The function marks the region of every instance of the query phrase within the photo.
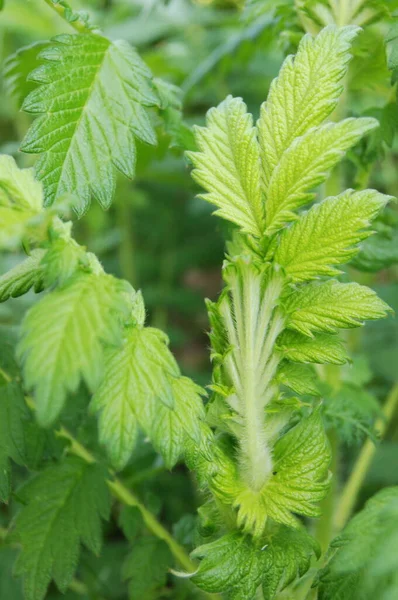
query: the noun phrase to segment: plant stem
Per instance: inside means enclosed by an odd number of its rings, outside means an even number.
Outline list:
[[[91,29],[87,24],[82,18],[78,18],[74,20],[67,19],[67,11],[70,9],[58,0],[44,0],[45,3],[51,8],[65,21],[77,32],[81,34],[93,33],[97,34],[101,32],[97,29]]]
[[[182,546],[180,546],[163,526],[159,522],[149,510],[139,501],[137,497],[128,490],[119,480],[115,479],[114,481],[109,481],[108,484],[113,494],[124,504],[128,506],[133,506],[138,508],[148,529],[157,537],[166,542],[172,553],[184,569],[190,572],[194,571],[196,568],[185,551]]]
[[[338,532],[344,527],[351,515],[354,509],[360,489],[370,467],[377,448],[373,441],[369,439],[364,443],[353,470],[345,486],[339,501],[336,512],[335,524]],[[383,408],[383,416],[376,421],[375,427],[381,437],[384,435],[392,418],[398,402],[398,384],[395,384],[390,393]]]
[[[185,550],[170,534],[156,518],[139,500],[136,496],[117,479],[107,481],[110,489],[115,497],[128,506],[134,506],[138,508],[148,529],[157,537],[163,540],[168,546],[173,555],[183,568],[190,572],[194,571],[196,567],[189,557]],[[95,457],[79,442],[75,438],[65,427],[61,427],[57,435],[68,440],[70,444],[70,451],[84,460],[89,463],[96,463]]]

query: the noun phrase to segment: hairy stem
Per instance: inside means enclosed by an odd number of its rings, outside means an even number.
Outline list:
[[[240,440],[240,464],[243,477],[252,490],[259,491],[263,486],[272,471],[272,458],[265,431],[265,406],[273,397],[268,392],[280,358],[275,354],[274,345],[277,337],[283,327],[283,321],[276,308],[282,287],[282,279],[275,277],[270,279],[265,290],[263,288],[264,276],[250,267],[243,266],[230,280],[230,302],[226,299],[221,309],[232,350],[226,361],[226,367],[239,400],[238,409],[243,421],[243,433]]]
[[[345,525],[349,519],[355,507],[359,492],[365,478],[370,467],[377,448],[372,440],[368,439],[364,444],[358,457],[353,470],[342,492],[336,511],[335,524],[337,531],[340,531]],[[375,428],[381,437],[384,435],[393,416],[398,402],[398,384],[395,384],[390,393],[383,408],[383,416],[376,421]]]
[[[118,480],[108,480],[108,485],[114,496],[123,503],[129,506],[134,506],[138,508],[148,529],[157,537],[163,540],[168,546],[172,554],[183,568],[190,572],[195,571],[195,566],[190,559],[184,548],[177,542],[156,518],[139,500],[135,495]],[[96,462],[95,457],[79,442],[74,437],[64,426],[56,434],[68,440],[70,444],[70,451],[87,462],[92,463]]]

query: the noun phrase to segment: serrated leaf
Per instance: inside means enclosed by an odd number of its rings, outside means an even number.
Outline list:
[[[85,381],[90,390],[94,390],[102,375],[103,365],[104,344],[116,345],[121,343],[123,320],[128,317],[129,307],[127,289],[124,282],[118,281],[108,274],[78,274],[66,287],[53,291],[29,310],[23,322],[18,352],[23,361],[26,387],[34,389],[39,424],[47,426],[55,420],[63,406],[67,393],[76,391],[81,380]]]
[[[184,443],[188,435],[198,446],[201,441],[201,430],[200,425],[205,415],[201,395],[204,395],[204,390],[185,377],[171,379],[174,401],[174,409],[170,410],[165,405],[160,405],[154,414],[150,423],[147,419],[145,429],[148,431],[154,446],[162,455],[168,468],[172,468],[184,451]],[[147,417],[147,411],[144,416]]]
[[[262,235],[264,224],[264,212],[260,182],[260,164],[259,149],[252,117],[247,111],[246,106],[241,98],[233,98],[229,96],[216,108],[212,108],[207,114],[207,127],[195,127],[195,136],[200,152],[189,152],[188,156],[194,165],[192,175],[196,182],[208,192],[200,196],[218,207],[216,214],[238,225],[245,232],[258,236]]]
[[[364,509],[353,518],[339,536],[332,543],[329,563],[318,574],[316,583],[320,600],[370,600],[375,597],[379,600],[392,600],[398,594],[398,526],[398,487],[392,487],[384,489],[368,501]]]
[[[274,450],[273,474],[259,493],[246,489],[236,496],[235,504],[238,508],[238,524],[246,530],[257,534],[263,530],[265,517],[270,517],[276,522],[293,527],[298,527],[298,521],[294,514],[315,517],[320,515],[319,502],[326,496],[329,486],[328,468],[331,456],[329,444],[323,425],[319,410],[316,410],[308,417],[303,419],[276,442]]]
[[[0,303],[12,298],[18,297],[26,293],[33,288],[36,294],[43,290],[43,267],[41,263],[42,259],[45,254],[45,250],[37,249],[32,251],[29,257],[24,261],[0,277]]]
[[[43,210],[43,193],[41,184],[34,179],[33,169],[19,169],[14,160],[11,156],[0,155],[0,221],[2,225],[0,235],[0,247],[12,248],[20,244],[26,225]]]
[[[118,469],[123,468],[130,457],[135,445],[139,423],[150,438],[157,450],[161,453],[168,467],[172,467],[181,453],[186,432],[197,439],[200,434],[198,427],[199,419],[203,417],[203,407],[199,394],[204,392],[188,379],[179,377],[179,371],[175,361],[167,346],[168,338],[159,330],[152,328],[131,327],[126,332],[126,338],[123,347],[119,349],[110,349],[106,352],[104,377],[93,399],[91,407],[93,411],[100,411],[99,426],[101,440],[105,445],[114,466]]]
[[[285,223],[296,219],[295,209],[311,201],[315,196],[315,192],[309,191],[325,181],[329,172],[341,159],[346,150],[355,145],[363,135],[378,125],[376,119],[366,118],[350,118],[335,124],[331,123],[312,129],[300,137],[296,137],[281,157],[272,174],[267,190],[266,212],[267,216],[267,233],[271,234],[281,228]]]
[[[168,375],[178,375],[178,368],[167,346],[169,338],[158,329],[131,327],[126,330],[124,343],[121,348],[110,348],[106,351],[104,376],[92,400],[91,410],[100,411],[99,424],[100,440],[106,447],[113,465],[119,470],[124,467],[131,455],[137,439],[139,419],[146,424],[142,416],[147,411],[154,415],[162,402],[170,409],[175,405],[171,384]]]
[[[290,146],[294,139],[306,133],[310,128],[318,126],[329,116],[335,107],[342,90],[342,80],[347,70],[350,45],[360,29],[352,26],[340,28],[328,25],[315,39],[308,35],[302,39],[295,57],[289,56],[285,61],[277,79],[273,81],[266,103],[262,105],[260,118],[257,124],[260,142],[264,192],[267,196],[271,178],[284,153]],[[267,214],[267,226],[271,222]]]
[[[169,549],[165,542],[152,536],[146,536],[135,540],[133,548],[123,565],[122,572],[123,579],[129,581],[129,600],[151,600],[158,589],[166,583],[167,572],[172,560],[171,554]]]
[[[197,572],[193,575],[192,580],[198,587],[209,593],[229,592],[229,597],[234,600],[243,599],[251,600],[260,584],[264,566],[264,554],[258,544],[254,543],[250,536],[245,536],[238,532],[234,532],[223,536],[215,541],[197,548],[192,554],[193,558],[201,559]]]
[[[28,95],[23,105],[25,111],[40,115],[33,124],[22,145],[23,151],[42,155],[36,166],[37,175],[44,185],[46,206],[50,205],[63,194],[72,194],[75,199],[74,208],[80,216],[88,207],[93,195],[103,207],[108,207],[112,201],[115,185],[114,167],[131,179],[135,173],[136,151],[135,137],[150,144],[156,144],[156,138],[145,107],[157,105],[158,99],[151,85],[151,74],[136,52],[124,41],[111,42],[101,35],[87,34],[83,35],[62,35],[53,39],[50,46],[39,54],[44,63],[29,76],[40,85]]]
[[[320,364],[327,363],[341,365],[348,361],[348,355],[342,342],[337,336],[325,334],[318,334],[311,338],[294,331],[285,331],[280,337],[278,341],[278,345],[282,353],[283,357],[294,362],[303,363],[316,363]]]
[[[227,534],[215,541],[199,547],[193,552],[192,557],[201,559],[198,570],[192,578],[195,584],[206,592],[215,593],[227,592],[230,600],[252,600],[255,596],[257,590],[261,584],[264,600],[272,600],[277,590],[281,591],[295,579],[304,575],[310,566],[311,558],[317,551],[317,543],[307,534],[301,530],[293,530],[282,526],[278,530],[261,541],[256,543],[250,537],[237,532]]]
[[[391,198],[373,190],[367,190],[356,192],[349,190],[338,196],[330,198],[313,207],[294,224],[283,232],[275,253],[275,261],[283,267],[288,277],[295,282],[309,281],[324,275],[332,276],[339,273],[335,266],[346,262],[358,252],[357,244],[369,236],[370,232],[366,230],[379,211]]]
[[[15,573],[24,578],[24,590],[26,600],[43,600],[50,582],[53,578],[61,592],[65,592],[74,575],[80,554],[80,543],[84,545],[93,552],[98,554],[102,544],[101,519],[109,519],[110,499],[105,474],[101,466],[87,463],[76,457],[71,457],[58,464],[43,471],[20,489],[17,495],[26,503],[17,516],[14,535],[20,542],[22,549],[15,566]]]
[[[286,361],[281,363],[278,369],[276,378],[279,383],[288,387],[298,394],[303,395],[312,395],[316,396],[320,394],[319,390],[317,386],[315,373],[311,367],[304,365],[293,364]]]
[[[287,327],[310,337],[317,332],[335,333],[341,328],[350,328],[362,325],[365,320],[379,319],[385,317],[390,309],[386,303],[379,298],[373,290],[355,283],[344,284],[333,281],[319,284],[315,283],[305,286],[291,294],[284,302],[284,307],[288,316]]]

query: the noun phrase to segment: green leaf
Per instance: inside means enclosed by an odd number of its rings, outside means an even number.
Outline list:
[[[37,83],[29,79],[29,74],[40,65],[38,57],[41,51],[48,46],[49,42],[36,42],[27,46],[21,48],[7,58],[4,65],[4,76],[10,95],[16,98],[18,105],[21,106],[27,95],[37,87]]]
[[[37,175],[44,184],[45,204],[50,205],[59,197],[65,194],[72,194],[75,199],[74,207],[79,216],[87,210],[93,195],[105,209],[111,204],[115,187],[114,167],[131,179],[135,173],[136,151],[135,137],[150,144],[156,144],[156,138],[145,107],[157,105],[158,99],[151,85],[151,74],[136,52],[124,41],[111,42],[100,35],[88,34],[84,35],[62,35],[53,39],[51,45],[39,54],[44,63],[29,76],[40,84],[26,99],[23,105],[25,111],[40,115],[33,124],[22,145],[23,151],[42,155],[36,166]]]
[[[23,421],[27,413],[27,408],[25,404],[23,392],[19,384],[15,382],[5,382],[1,381],[1,371],[0,374],[0,466],[0,502],[7,502],[11,491],[9,457],[18,464],[23,464],[25,457],[25,438],[23,425]]]
[[[384,489],[368,501],[364,509],[353,518],[339,536],[332,542],[329,562],[318,574],[316,583],[320,600],[371,600],[375,598],[379,600],[391,600],[397,596],[398,592],[398,487],[392,487]]]
[[[313,127],[321,125],[334,109],[342,91],[342,80],[346,72],[350,56],[349,51],[351,42],[360,30],[354,26],[340,28],[328,25],[315,39],[308,35],[302,39],[295,57],[289,56],[285,61],[277,79],[273,81],[266,103],[262,105],[260,118],[257,124],[260,142],[264,192],[268,196],[271,179],[286,150],[290,147],[294,139],[304,134]],[[270,227],[274,214],[267,216],[267,225]]]
[[[307,571],[314,553],[319,554],[316,542],[304,530],[293,530],[282,526],[259,542],[254,542],[249,536],[236,532],[227,534],[215,541],[199,547],[192,553],[192,557],[201,559],[198,570],[191,579],[203,590],[210,593],[218,593],[227,592],[232,600],[252,600],[255,596],[258,587],[262,585],[264,600],[271,600],[277,591],[281,591],[298,577],[303,576]]]
[[[99,424],[100,441],[105,445],[113,465],[119,470],[123,468],[129,459],[136,443],[138,431],[138,421],[146,425],[146,419],[142,417],[148,411],[150,422],[162,402],[170,409],[174,407],[174,398],[169,375],[178,375],[179,371],[174,359],[167,346],[169,338],[158,329],[131,327],[126,329],[124,343],[121,348],[110,348],[106,350],[104,375],[92,401],[91,410],[100,411]]]
[[[180,377],[177,365],[167,346],[169,338],[159,330],[152,328],[129,327],[126,331],[126,339],[122,348],[107,350],[105,358],[105,370],[103,379],[94,396],[91,406],[92,410],[100,412],[99,425],[100,439],[106,447],[111,460],[116,469],[122,469],[128,461],[135,446],[139,423],[150,438],[156,448],[162,455],[168,467],[172,467],[182,452],[185,433],[197,440],[200,436],[199,421],[204,415],[202,402],[199,395],[204,392],[189,379]]]
[[[32,479],[19,490],[18,496],[25,504],[17,516],[14,535],[20,542],[22,549],[15,566],[16,574],[24,577],[24,590],[26,600],[43,600],[50,581],[54,580],[61,592],[65,592],[72,579],[78,563],[81,543],[98,555],[102,544],[101,519],[108,519],[110,510],[110,498],[106,480],[106,475],[101,466],[87,463],[76,457],[71,457],[58,464],[47,469]]]
[[[26,293],[33,288],[36,294],[43,290],[43,272],[42,259],[45,254],[45,250],[37,249],[32,251],[31,255],[24,261],[0,277],[0,302],[4,302],[10,298],[18,297]]]
[[[337,336],[325,334],[317,334],[312,338],[303,335],[297,332],[287,331],[280,336],[278,341],[278,345],[282,353],[283,357],[294,362],[303,363],[316,363],[320,364],[327,363],[340,365],[345,363],[348,359],[348,355],[342,342]]]
[[[260,237],[264,228],[264,210],[260,182],[260,164],[259,149],[252,117],[247,111],[246,106],[241,98],[233,98],[229,96],[216,108],[212,108],[207,114],[207,127],[195,127],[195,138],[200,151],[187,153],[194,166],[192,175],[196,182],[208,192],[200,196],[218,207],[216,214],[238,225],[245,232]]]
[[[288,387],[298,394],[303,395],[312,395],[316,396],[321,395],[317,386],[315,373],[311,367],[305,365],[293,364],[285,361],[281,363],[278,369],[276,378],[279,383]]]
[[[0,155],[0,221],[2,225],[0,233],[0,247],[9,248],[13,248],[19,245],[24,234],[26,227],[32,219],[42,212],[43,204],[43,196],[42,185],[34,179],[33,169],[19,169],[12,157],[4,155]]]
[[[386,303],[379,298],[373,290],[355,283],[342,284],[334,281],[323,283],[310,284],[292,293],[285,301],[284,307],[288,316],[287,327],[308,336],[312,337],[314,332],[322,332],[335,333],[340,328],[350,328],[362,325],[365,320],[379,319],[385,317],[390,309]]]
[[[252,600],[261,582],[264,566],[264,554],[259,545],[254,543],[250,536],[244,535],[238,532],[232,532],[208,544],[199,547],[192,553],[192,557],[200,559],[199,568],[191,579],[198,587],[209,593],[216,593],[229,592],[231,600]]]
[[[303,419],[276,442],[273,452],[274,456],[273,473],[260,492],[247,489],[238,494],[234,504],[238,509],[238,525],[249,531],[257,533],[264,529],[264,520],[268,517],[279,523],[298,528],[299,523],[294,514],[315,517],[320,515],[319,502],[326,496],[329,486],[328,468],[331,456],[328,439],[325,433],[320,413],[317,409],[308,417]]]
[[[102,375],[103,365],[104,343],[116,345],[122,342],[122,322],[128,315],[129,307],[127,289],[125,283],[105,274],[87,274],[76,275],[67,287],[51,292],[39,302],[27,313],[22,326],[22,336],[18,349],[19,354],[23,360],[26,387],[34,389],[37,408],[37,417],[41,425],[47,426],[55,420],[63,406],[67,393],[76,391],[81,380],[85,381],[90,390],[94,390]]]
[[[71,222],[64,223],[55,218],[49,231],[50,245],[42,261],[44,272],[44,278],[46,287],[51,287],[55,285],[62,286],[75,274],[79,267],[87,267],[90,261],[89,255],[85,251],[71,236],[72,226]]]
[[[368,237],[372,233],[365,230],[381,209],[391,198],[373,190],[366,190],[358,192],[349,190],[338,196],[330,198],[313,207],[294,224],[283,232],[275,253],[275,261],[283,267],[288,277],[294,282],[308,281],[321,276],[333,276],[340,272],[335,266],[346,262],[358,252],[357,244]]]
[[[302,136],[294,139],[286,151],[282,155],[271,176],[267,190],[267,233],[271,234],[276,231],[287,222],[297,218],[293,210],[313,200],[316,194],[311,190],[325,181],[330,171],[341,159],[345,151],[357,143],[359,138],[379,124],[375,119],[367,118],[347,119],[336,124],[331,123],[312,129]]]
[[[168,547],[163,541],[152,536],[146,536],[140,538],[134,542],[133,548],[123,565],[122,573],[123,579],[129,581],[129,600],[151,600],[159,595],[153,594],[166,584],[167,572],[172,562],[172,558]]]
[[[368,436],[376,443],[376,437],[373,426],[375,419],[381,412],[379,404],[375,396],[369,393],[365,390],[345,383],[337,392],[330,394],[325,394],[324,407],[324,415],[327,425],[332,427],[337,431],[339,438],[347,444],[353,444],[363,440],[364,437]]]
[[[151,439],[154,446],[162,455],[167,467],[172,468],[184,451],[186,437],[189,436],[198,446],[201,441],[201,422],[204,418],[204,410],[201,395],[205,394],[204,390],[185,377],[171,379],[174,399],[174,406],[172,411],[162,403],[153,414],[151,418],[146,410],[143,425]]]

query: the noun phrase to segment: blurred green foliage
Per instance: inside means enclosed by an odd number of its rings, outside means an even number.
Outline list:
[[[105,212],[94,203],[84,218],[74,224],[76,240],[98,255],[107,271],[128,280],[134,287],[142,289],[151,324],[166,331],[182,371],[204,386],[209,384],[211,375],[207,335],[208,325],[204,297],[215,300],[221,288],[221,270],[225,241],[232,233],[226,224],[211,217],[212,207],[195,197],[197,190],[190,177],[184,150],[193,148],[192,124],[203,124],[206,111],[229,95],[242,96],[253,114],[264,99],[285,55],[294,51],[317,2],[307,2],[252,0],[242,12],[242,3],[234,0],[73,0],[73,9],[87,11],[91,19],[112,39],[123,38],[135,46],[156,77],[179,87],[162,91],[174,95],[174,105],[162,121],[154,116],[159,142],[157,147],[139,145],[136,179],[132,182],[119,175],[114,204]],[[397,23],[384,17],[371,19],[355,43],[344,108],[346,115],[378,117],[381,127],[349,155],[340,174],[341,187],[374,187],[387,194],[398,195],[398,109],[395,89],[398,65]],[[187,580],[177,580],[167,573],[168,550],[146,532],[137,515],[113,514],[106,531],[107,545],[98,559],[84,552],[78,574],[80,580],[63,596],[52,587],[47,598],[122,600],[130,587],[130,598],[159,598],[192,599],[203,597]],[[358,443],[372,428],[389,388],[397,379],[398,351],[398,323],[393,315],[386,320],[368,324],[362,332],[349,333],[348,342],[357,358],[338,383],[325,388],[325,414],[330,427],[335,427],[343,440],[339,466],[344,477],[358,452]],[[20,110],[21,99],[35,85],[25,77],[36,66],[37,54],[49,38],[71,30],[42,0],[7,0],[0,2],[0,60],[4,67],[0,81],[0,153],[12,154],[20,166],[32,166],[33,158],[17,150],[32,120],[30,116]],[[122,478],[190,551],[197,536],[195,511],[199,502],[197,488],[185,468],[179,465],[170,475],[161,459],[143,438]],[[394,205],[377,223],[377,234],[366,243],[355,263],[348,267],[354,280],[371,285],[398,312],[398,212]],[[380,444],[358,503],[359,508],[370,495],[385,486],[398,484],[395,464],[398,451],[398,415],[389,426],[386,441]],[[63,443],[50,432],[38,433],[26,419],[29,465],[36,471],[53,462],[63,451]],[[84,388],[75,393],[63,422],[99,452],[95,419],[87,414],[88,395]],[[10,576],[16,550],[3,543],[0,529],[0,600],[21,600],[20,584]],[[0,306],[0,324],[8,329],[18,325],[23,314],[35,300],[33,292]],[[134,588],[134,576],[152,556],[155,571],[147,574],[153,584],[145,589]],[[0,265],[2,274],[22,260],[23,248],[1,254]],[[16,510],[15,499],[0,508],[0,526],[6,527]],[[14,484],[27,478],[23,467],[15,467]],[[120,531],[136,541],[132,555]],[[327,182],[325,192],[333,192],[333,181]],[[386,2],[388,10],[393,11],[398,3]],[[310,22],[315,30],[321,26],[315,20]]]

